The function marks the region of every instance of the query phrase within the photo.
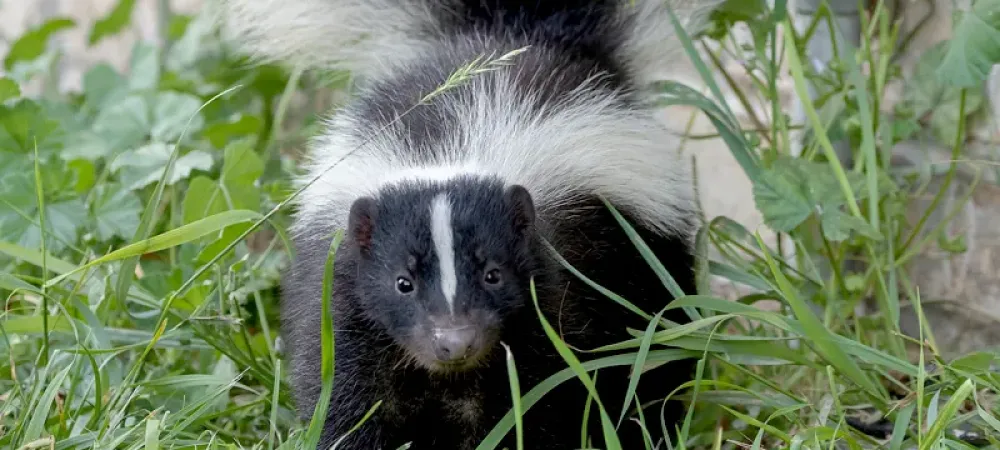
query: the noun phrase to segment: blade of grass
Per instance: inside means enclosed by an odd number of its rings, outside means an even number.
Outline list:
[[[860,369],[856,362],[847,355],[838,345],[832,333],[825,327],[812,310],[798,296],[794,287],[788,281],[769,255],[765,254],[766,261],[786,301],[793,310],[796,317],[802,324],[805,334],[813,343],[821,356],[837,369],[839,373],[843,374],[860,387],[872,398],[884,403],[875,384]],[[758,232],[755,236],[761,248],[766,246]]]
[[[35,142],[34,149],[34,162],[33,167],[34,171],[36,199],[40,225],[40,254],[43,255],[41,263],[42,273],[42,280],[48,279],[48,262],[44,255],[47,255],[46,246],[46,221],[44,191],[44,186],[42,180],[40,166],[40,158],[38,153],[37,142]],[[44,366],[48,364],[50,349],[48,327],[48,320],[49,316],[48,305],[49,298],[46,294],[46,287],[43,283],[41,287],[41,300],[42,304],[41,313],[43,324],[41,359],[41,365]]]
[[[906,432],[916,406],[914,403],[911,403],[897,413],[897,417],[894,426],[891,439],[888,445],[888,450],[901,450],[903,441],[906,436]]]
[[[148,239],[128,245],[118,250],[109,253],[47,282],[46,286],[54,285],[73,274],[106,262],[139,256],[173,247],[199,239],[211,233],[219,231],[231,225],[261,218],[261,214],[255,211],[245,210],[228,210],[168,231]]]
[[[146,423],[144,439],[144,446],[145,450],[159,450],[159,429],[160,421],[155,419],[148,419]]]
[[[647,358],[655,331],[656,325],[665,310],[661,310],[649,323],[644,333],[632,370],[628,386],[618,421],[615,428],[619,428],[626,415],[630,401],[634,398],[641,372]],[[637,402],[636,407],[642,407]]]
[[[333,269],[337,251],[344,235],[339,231],[333,236],[324,268],[323,282],[321,298],[321,372],[322,388],[313,415],[306,432],[306,448],[316,448],[321,435],[326,418],[334,382],[335,364],[335,347],[332,317],[330,310],[330,302],[332,297],[333,279],[334,275]]]
[[[940,410],[930,426],[927,433],[920,445],[918,450],[929,450],[935,447],[941,437],[942,438],[946,427],[953,419],[963,405],[968,396],[973,392],[974,384],[971,379],[966,379]],[[932,419],[929,414],[928,420]]]
[[[506,361],[514,413],[517,450],[524,450],[523,433],[523,428],[520,386],[513,354],[510,349],[505,343],[501,343],[505,349],[506,355]]]
[[[570,366],[580,380],[589,391],[598,407],[603,430],[605,444],[608,450],[621,450],[621,446],[611,420],[598,395],[595,385],[580,362],[566,345],[562,341],[558,334],[552,327],[544,316],[539,306],[535,284],[532,277],[530,284],[531,293],[537,314],[546,334],[555,347],[557,351]]]
[[[647,320],[651,320],[652,316],[648,313],[642,310],[627,300],[598,284],[580,272],[561,256],[552,244],[545,240],[541,241],[552,257],[575,276],[588,285],[612,300]]]
[[[63,387],[63,384],[75,365],[75,360],[55,375],[50,382],[48,386],[38,400],[31,412],[29,421],[22,436],[22,442],[26,442],[33,441],[40,438],[45,426],[50,410],[57,395]]]
[[[41,267],[44,263],[49,271],[61,274],[72,271],[75,267],[75,265],[55,257],[46,253],[42,253],[37,250],[25,248],[13,243],[4,241],[0,241],[0,252],[18,260],[29,263],[36,266]]]
[[[789,18],[785,18],[786,30],[784,34],[787,50],[788,64],[794,83],[795,93],[802,99],[807,99],[801,103],[810,121],[815,137],[828,160],[829,164],[839,183],[848,207],[853,215],[859,219],[864,220],[849,182],[835,150],[817,113],[811,102],[807,87],[802,63],[799,57],[794,33],[789,31],[795,29]]]
[[[683,296],[688,293],[684,292],[669,272],[663,265],[635,229],[610,202],[602,198],[603,201],[618,223],[623,229],[633,244],[638,250],[645,261],[652,269],[661,282],[675,299]],[[692,320],[697,320],[702,318],[695,308],[686,308],[684,309]]]

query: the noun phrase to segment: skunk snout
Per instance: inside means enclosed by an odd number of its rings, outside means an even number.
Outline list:
[[[484,310],[474,310],[463,314],[438,316],[430,316],[424,326],[418,328],[416,339],[412,343],[411,352],[423,366],[434,372],[458,372],[480,367],[495,345],[499,332],[498,318],[493,314]]]
[[[482,345],[478,330],[473,326],[464,326],[455,328],[435,328],[432,332],[432,336],[435,355],[441,362],[451,362],[464,360],[467,357],[478,353],[477,349]]]

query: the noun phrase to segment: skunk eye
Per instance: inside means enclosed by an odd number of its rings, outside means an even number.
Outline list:
[[[484,280],[487,284],[492,285],[498,285],[501,281],[501,275],[498,269],[495,268],[488,271],[485,275]]]
[[[397,291],[403,294],[407,294],[411,293],[414,289],[412,282],[408,279],[404,277],[398,277],[396,281],[396,285]]]

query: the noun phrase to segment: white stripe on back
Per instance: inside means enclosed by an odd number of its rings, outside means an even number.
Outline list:
[[[438,259],[440,274],[440,285],[451,313],[454,314],[454,299],[457,289],[457,280],[454,254],[451,204],[447,194],[442,193],[437,195],[432,202],[430,211],[431,217],[431,228],[432,238]]]

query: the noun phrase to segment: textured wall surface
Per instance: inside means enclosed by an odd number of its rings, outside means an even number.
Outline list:
[[[989,329],[1000,330],[1000,318],[990,316],[1000,316],[1000,233],[1000,190],[991,185],[979,188],[971,204],[962,211],[950,232],[968,234],[969,251],[959,256],[945,255],[931,247],[930,252],[917,260],[914,269],[923,297],[950,301],[933,307],[941,325],[942,340],[950,342],[960,349],[1000,342],[1000,337],[991,335]],[[80,85],[82,74],[95,62],[107,62],[122,70],[126,68],[133,43],[137,40],[156,42],[160,33],[160,25],[157,21],[157,0],[138,0],[131,26],[126,32],[103,41],[91,48],[86,43],[86,34],[93,22],[107,13],[116,4],[115,0],[0,0],[0,58],[4,53],[11,40],[27,29],[55,16],[69,16],[78,22],[75,29],[59,34],[55,42],[62,50],[59,87],[65,90],[76,90]],[[707,217],[725,215],[744,224],[752,231],[760,227],[762,222],[752,200],[750,183],[720,140],[689,141],[685,149],[696,158],[699,174],[699,190]],[[897,0],[904,8],[904,30],[911,28],[924,16],[929,18],[902,59],[905,73],[911,70],[919,56],[932,44],[948,37],[951,31],[952,0]],[[995,154],[1000,138],[995,120],[986,120],[976,129],[976,136],[986,143],[974,148],[985,157]],[[930,158],[940,160],[947,156],[947,150],[930,144],[909,143],[898,150],[912,159]],[[664,122],[680,132],[688,127],[692,111],[678,108],[664,113]],[[695,72],[685,64],[679,64],[673,76],[692,85],[699,85]],[[172,10],[187,12],[197,11],[203,0],[172,0]],[[715,133],[714,128],[699,114],[692,131],[697,134]],[[792,90],[787,79],[778,83],[786,109],[791,108]],[[887,111],[901,92],[901,86],[892,86],[884,104]],[[734,69],[731,73],[741,85],[748,88],[749,83],[731,60]],[[1000,87],[1000,76],[994,76],[990,83],[994,98]],[[734,109],[750,126],[747,116],[733,100]],[[956,193],[964,192],[965,186],[959,181]],[[757,115],[766,118],[768,113],[762,109]]]

